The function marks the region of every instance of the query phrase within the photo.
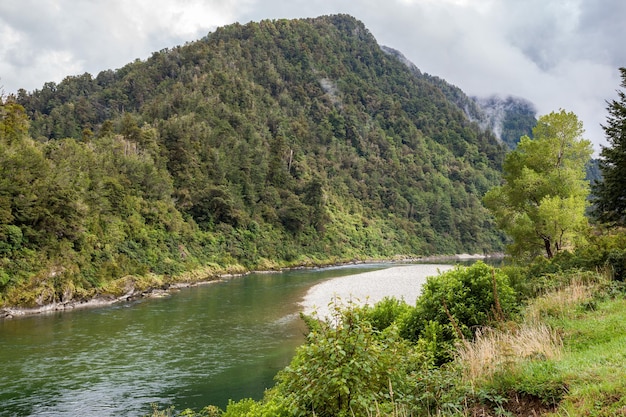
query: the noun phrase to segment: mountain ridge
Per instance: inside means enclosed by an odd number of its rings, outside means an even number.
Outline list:
[[[60,84],[49,83],[30,94],[20,90],[16,99],[30,121],[29,134],[5,143],[1,156],[38,180],[28,184],[12,170],[4,169],[7,202],[1,236],[4,240],[3,289],[34,293],[24,304],[71,296],[82,291],[93,291],[127,276],[176,276],[206,265],[240,265],[250,269],[342,259],[382,258],[391,256],[494,252],[502,248],[502,238],[480,200],[484,192],[499,181],[504,150],[492,134],[479,128],[430,80],[416,76],[400,61],[384,53],[362,22],[344,14],[307,19],[270,20],[225,26],[195,42],[157,52],[143,62],[138,60],[116,70],[65,78]],[[42,281],[50,291],[42,298]]]
[[[521,136],[525,135],[532,136],[532,129],[537,123],[535,105],[526,99],[512,96],[505,96],[493,95],[486,97],[468,96],[459,88],[436,76],[422,73],[419,68],[399,51],[389,47],[381,45],[381,49],[386,53],[393,56],[406,65],[415,76],[424,78],[442,90],[448,99],[464,112],[470,121],[474,121],[484,130],[490,131],[510,149],[514,149]]]

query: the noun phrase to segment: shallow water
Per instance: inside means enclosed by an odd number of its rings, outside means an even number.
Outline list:
[[[211,403],[224,408],[228,399],[261,398],[265,389],[273,386],[273,376],[289,362],[297,346],[303,342],[304,325],[299,317],[299,311],[328,300],[345,281],[337,277],[359,274],[358,283],[348,286],[364,290],[367,282],[378,282],[378,287],[370,287],[372,302],[387,290],[398,287],[399,281],[408,279],[409,287],[420,286],[419,268],[433,268],[429,265],[391,268],[391,264],[371,264],[318,270],[304,270],[273,274],[254,274],[208,285],[184,289],[165,298],[145,300],[89,310],[58,313],[0,321],[0,416],[142,416],[150,413],[150,404],[172,405],[178,410],[189,408],[198,409]],[[334,292],[322,291],[335,288]]]

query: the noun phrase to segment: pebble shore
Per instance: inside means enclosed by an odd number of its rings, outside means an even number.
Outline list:
[[[454,268],[454,265],[438,264],[415,264],[390,267],[386,269],[330,279],[310,288],[301,303],[304,314],[310,315],[316,313],[320,318],[329,317],[330,310],[328,306],[336,300],[341,304],[346,304],[350,301],[359,305],[367,304],[372,305],[386,297],[391,296],[402,299],[410,305],[414,304],[421,291],[422,285],[426,282],[426,278]]]

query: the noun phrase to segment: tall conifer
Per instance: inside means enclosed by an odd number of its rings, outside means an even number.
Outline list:
[[[603,177],[601,181],[595,183],[593,189],[595,197],[594,213],[600,221],[615,225],[626,226],[626,95],[625,91],[618,91],[618,100],[612,100],[607,108],[609,114],[607,118],[607,124],[603,126],[609,146],[602,148],[599,166]],[[622,79],[621,87],[626,88],[626,68],[622,67],[620,70]]]

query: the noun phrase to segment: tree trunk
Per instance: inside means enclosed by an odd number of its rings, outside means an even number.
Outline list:
[[[549,259],[553,258],[552,248],[551,247],[551,243],[550,239],[544,238],[543,238],[546,251],[547,255],[548,260]]]

